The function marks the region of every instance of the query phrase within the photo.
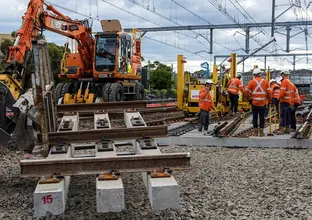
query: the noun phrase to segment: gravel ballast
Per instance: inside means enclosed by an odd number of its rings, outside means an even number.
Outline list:
[[[74,176],[71,180],[66,210],[66,214],[60,217],[52,216],[43,219],[174,219],[312,219],[312,187],[311,183],[312,163],[312,150],[268,149],[244,149],[189,147],[161,147],[162,152],[191,152],[191,169],[183,172],[178,171],[173,173],[181,188],[181,210],[152,211],[148,200],[146,191],[140,174],[136,173],[122,174],[125,189],[126,205],[126,210],[120,213],[96,214],[95,189],[95,176]],[[37,184],[37,179],[20,179],[19,160],[25,158],[24,154],[0,150],[0,219],[32,219],[33,205],[33,193]]]

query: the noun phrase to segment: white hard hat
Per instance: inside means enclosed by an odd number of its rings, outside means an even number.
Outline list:
[[[205,81],[205,84],[213,84],[213,81],[210,79],[209,79]]]
[[[281,76],[277,77],[276,80],[277,84],[279,84],[280,86],[282,78]]]
[[[283,74],[288,75],[291,73],[288,71],[283,71],[282,70],[281,75]]]
[[[237,73],[236,77],[241,78],[242,77],[241,73]]]
[[[257,68],[253,70],[253,75],[260,75],[261,74],[261,70]]]
[[[271,83],[276,82],[276,80],[275,79],[271,79],[270,82]]]

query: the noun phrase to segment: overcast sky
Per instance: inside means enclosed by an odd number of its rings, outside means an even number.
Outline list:
[[[67,1],[61,0],[50,0],[49,3],[54,3],[59,10],[73,19],[85,19],[80,14],[92,15],[92,17],[102,19],[119,19],[123,28],[131,28],[185,25],[214,24],[231,24],[233,22],[214,7],[210,2],[222,5],[230,16],[234,18],[241,23],[257,22],[271,22],[271,16],[272,0],[150,0],[71,0]],[[149,32],[143,38],[142,47],[144,60],[157,60],[163,63],[172,64],[176,67],[176,59],[178,54],[182,54],[186,57],[188,62],[185,66],[186,70],[194,71],[201,69],[200,64],[207,61],[212,64],[214,55],[225,55],[235,51],[238,54],[246,54],[241,48],[244,48],[245,37],[239,33],[244,33],[243,29],[227,29],[225,30],[214,30],[214,38],[213,55],[203,52],[197,54],[193,54],[200,51],[209,51],[209,42],[199,35],[195,40],[196,35],[200,34],[209,39],[209,30],[204,30],[169,32]],[[25,12],[28,2],[27,0],[0,0],[2,11],[0,14],[0,24],[1,32],[5,33],[9,33],[19,28],[21,24],[21,17]],[[294,7],[277,19],[277,21],[282,21],[311,20],[312,16],[312,5],[306,10],[309,0],[301,0],[301,4],[304,10]],[[301,33],[290,39],[290,50],[295,53],[306,53],[305,35]],[[281,58],[267,58],[267,65],[273,68],[292,69],[292,65],[288,61],[292,61],[292,57],[283,57]],[[262,28],[267,34],[259,33],[254,39],[250,39],[250,48],[251,52],[260,46],[255,40],[259,41],[261,46],[271,40],[270,35],[271,31],[270,28]],[[269,51],[278,50],[278,53],[285,53],[286,43],[286,37],[280,34],[275,34],[277,44],[271,44],[265,48]],[[47,37],[48,41],[63,45],[67,39],[57,34],[47,31],[44,33]],[[276,15],[278,15],[288,8],[293,0],[276,0]],[[245,70],[251,69],[254,64],[264,67],[263,58],[257,59],[248,59],[245,63]],[[307,68],[306,58],[301,57],[297,57],[296,68]],[[93,20],[93,32],[102,31],[98,21]],[[291,29],[291,35],[297,34],[305,25]],[[244,14],[248,13],[254,19],[249,21],[238,11],[239,8]],[[311,47],[311,39],[309,35],[308,40],[308,52],[312,52]],[[57,7],[57,5],[70,9],[79,13],[79,14],[62,9]],[[251,35],[257,34],[260,30],[255,28],[250,31]],[[279,32],[285,35],[286,31],[280,28]],[[264,54],[269,52],[262,50],[257,54]],[[242,65],[238,65],[238,70],[242,70]],[[218,59],[219,63],[223,59]],[[312,30],[308,28],[308,32]]]

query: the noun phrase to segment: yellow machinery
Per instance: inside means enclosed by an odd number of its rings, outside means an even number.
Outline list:
[[[178,108],[188,114],[192,115],[199,112],[198,102],[199,100],[199,93],[200,89],[204,87],[205,79],[197,79],[192,82],[190,74],[184,72],[184,63],[186,63],[186,58],[182,55],[178,55],[177,60],[177,70],[178,74],[177,81],[177,98]],[[230,103],[229,98],[227,92],[227,84],[232,78],[236,76],[236,54],[232,52],[230,63],[230,71],[225,71],[222,75],[218,76],[218,66],[214,64],[213,69],[212,77],[213,85],[211,91],[210,91],[213,98],[216,109],[219,113],[224,114],[229,113],[230,109]],[[250,109],[250,105],[248,101],[244,98],[243,94],[239,90],[239,109],[243,109],[246,110]]]

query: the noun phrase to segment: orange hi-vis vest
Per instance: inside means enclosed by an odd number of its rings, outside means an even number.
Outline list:
[[[278,100],[280,93],[280,88],[278,84],[274,83],[271,87],[272,94],[272,98],[277,98]]]
[[[240,89],[243,93],[244,89],[243,85],[241,81],[241,80],[238,79],[238,78],[234,78],[230,80],[228,84],[228,92],[235,95],[238,95],[238,90]]]
[[[205,87],[201,89],[199,95],[199,108],[203,110],[210,111],[210,110],[214,105],[210,92],[208,92],[205,88]]]
[[[291,104],[291,98],[294,92],[293,93],[293,88],[292,84],[288,78],[287,78],[283,80],[282,81],[280,89],[280,103],[287,103]]]
[[[291,95],[292,93],[291,98],[291,106],[293,106],[295,104],[300,104],[300,96],[299,96],[297,87],[292,83],[291,84],[292,86],[291,93],[292,91]]]
[[[250,80],[245,90],[246,91],[245,94],[248,99],[251,95],[252,103],[253,105],[258,106],[265,106],[267,103],[267,101],[271,102],[271,89],[267,80],[261,78],[261,77],[258,76],[251,80]]]

